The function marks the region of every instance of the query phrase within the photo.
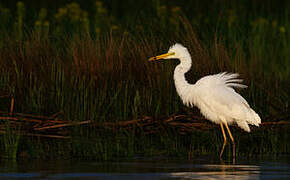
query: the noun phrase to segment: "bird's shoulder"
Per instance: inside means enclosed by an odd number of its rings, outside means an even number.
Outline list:
[[[215,76],[213,75],[209,75],[205,76],[199,79],[196,83],[196,85],[200,85],[201,86],[215,84]]]

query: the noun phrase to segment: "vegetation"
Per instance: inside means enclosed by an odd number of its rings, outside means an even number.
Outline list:
[[[179,42],[188,47],[194,61],[192,71],[187,74],[187,79],[192,83],[204,75],[224,71],[239,72],[249,88],[240,92],[260,115],[263,121],[289,121],[289,113],[290,43],[290,23],[288,15],[290,4],[286,0],[282,11],[268,10],[273,4],[266,3],[256,12],[260,4],[252,2],[252,8],[243,3],[229,3],[224,7],[217,1],[212,2],[219,8],[210,14],[206,14],[207,9],[202,2],[189,6],[185,2],[170,2],[155,0],[148,4],[140,3],[138,7],[144,5],[140,18],[133,16],[122,7],[123,18],[109,5],[97,0],[87,10],[75,2],[60,5],[60,8],[50,10],[40,7],[39,12],[28,14],[24,2],[17,2],[13,11],[0,4],[0,86],[2,94],[15,97],[15,111],[49,116],[61,111],[63,119],[74,121],[92,120],[96,122],[116,122],[139,118],[143,116],[164,117],[174,114],[199,114],[197,109],[192,110],[183,106],[176,93],[172,78],[173,69],[177,62],[169,61],[156,63],[148,62],[148,58],[166,51],[174,42]],[[74,157],[104,159],[112,159],[116,157],[124,157],[131,158],[136,155],[152,156],[161,155],[190,156],[197,154],[217,153],[222,145],[222,137],[218,129],[214,131],[198,131],[185,135],[180,135],[173,129],[165,129],[158,134],[148,135],[138,131],[121,130],[114,132],[95,129],[94,127],[85,128],[79,127],[72,130],[72,140],[56,140],[24,137],[17,135],[13,137],[7,123],[8,133],[1,140],[1,152],[10,152],[6,150],[11,146],[10,157],[15,158],[15,154],[37,158]],[[246,134],[237,128],[233,134],[238,141],[237,149],[240,154],[290,153],[287,128],[262,129]],[[0,103],[0,110],[8,110],[10,99],[3,97]],[[128,11],[132,3],[128,0]]]

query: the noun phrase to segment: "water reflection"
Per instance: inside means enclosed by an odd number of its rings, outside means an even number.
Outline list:
[[[171,173],[172,177],[179,177],[183,179],[237,179],[241,180],[246,179],[259,179],[261,170],[260,166],[252,165],[226,165],[222,164],[220,165],[196,165],[200,167],[200,172],[183,172]]]
[[[30,161],[14,163],[2,162],[0,166],[0,179],[49,179],[53,180],[58,179],[98,179],[102,180],[113,179],[136,179],[140,180],[169,179],[246,179],[290,179],[290,169],[289,158],[284,158],[281,160],[268,160],[246,161],[242,161],[238,164],[234,165],[228,164],[224,164],[219,161],[214,162],[207,160],[193,160],[189,161],[181,160],[168,161],[154,160],[140,160],[128,162],[100,162],[78,161]]]

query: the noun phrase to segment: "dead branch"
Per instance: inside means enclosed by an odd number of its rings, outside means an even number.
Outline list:
[[[94,127],[100,130],[108,130],[114,132],[119,130],[136,131],[136,130],[141,131],[145,134],[159,133],[164,130],[171,129],[175,129],[177,133],[183,134],[192,132],[196,130],[209,130],[217,127],[217,125],[204,120],[206,119],[200,116],[190,115],[172,115],[168,117],[156,118],[148,116],[140,117],[139,119],[135,119],[126,121],[106,122],[96,122],[92,120],[78,121],[65,120],[59,117],[64,112],[59,112],[54,114],[50,116],[36,115],[32,114],[18,113],[13,112],[14,108],[15,101],[13,97],[12,97],[10,105],[10,111],[6,112],[0,111],[0,134],[5,134],[7,129],[8,128],[12,130],[11,132],[15,134],[26,136],[44,137],[53,138],[66,139],[70,138],[70,134],[72,127],[86,125],[90,125],[84,127]],[[270,126],[286,127],[290,126],[290,121],[283,121],[285,119],[279,119],[282,121],[271,122],[264,122],[260,125],[267,128]],[[6,124],[8,120],[9,124]]]
[[[41,130],[45,130],[55,128],[65,127],[72,126],[87,124],[91,123],[93,121],[89,120],[86,120],[88,121],[74,122],[65,124],[61,124],[49,126],[42,127],[38,128],[34,128],[34,130],[40,131]]]
[[[23,136],[27,136],[42,137],[52,138],[63,139],[69,139],[72,137],[70,136],[65,136],[57,135],[41,134],[30,133],[22,132],[13,131],[12,133],[18,135]],[[6,134],[6,131],[0,131],[0,134]]]

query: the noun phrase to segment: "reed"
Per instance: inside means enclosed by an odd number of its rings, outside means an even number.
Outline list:
[[[10,125],[9,121],[6,121],[5,126],[6,133],[3,136],[1,140],[2,140],[2,144],[4,145],[4,155],[3,157],[7,159],[11,159],[12,161],[16,161],[17,157],[17,153],[19,144],[20,135],[16,135],[13,133],[13,129],[10,126]]]

